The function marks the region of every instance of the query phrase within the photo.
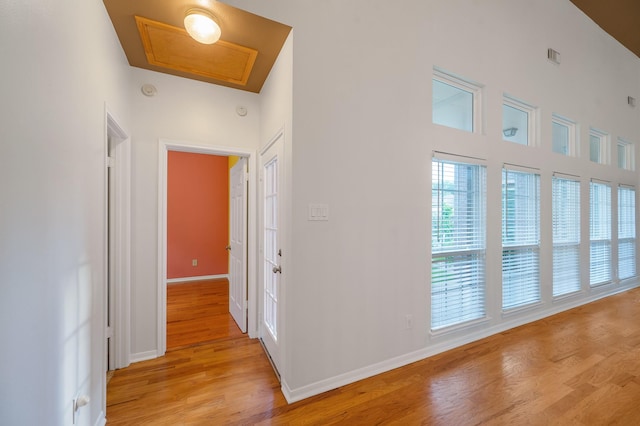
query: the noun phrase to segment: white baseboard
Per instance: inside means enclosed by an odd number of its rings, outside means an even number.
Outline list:
[[[133,363],[147,360],[154,359],[158,357],[158,353],[155,349],[151,351],[141,352],[139,353],[131,354],[130,359],[131,363]]]
[[[293,403],[345,385],[377,375],[412,363],[422,359],[426,358],[425,354],[426,350],[422,349],[414,352],[409,353],[374,364],[320,381],[295,389],[290,388],[285,378],[282,378],[282,384],[281,389],[288,403]]]
[[[383,373],[467,344],[505,331],[519,326],[539,320],[564,311],[578,307],[615,294],[625,292],[640,285],[637,280],[632,280],[612,291],[593,294],[585,298],[546,310],[533,312],[529,315],[511,320],[507,320],[500,324],[468,335],[458,337],[439,343],[367,366],[325,379],[294,389],[290,388],[285,377],[281,377],[281,389],[288,403],[293,403],[345,385]]]
[[[228,279],[228,274],[222,274],[218,275],[197,276],[191,277],[177,278],[167,279],[167,284],[172,284],[189,282],[196,281],[210,280],[221,279]]]

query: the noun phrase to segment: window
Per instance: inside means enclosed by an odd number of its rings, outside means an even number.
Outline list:
[[[535,109],[531,106],[507,96],[505,96],[503,102],[503,140],[512,142],[523,145],[535,145]]]
[[[434,159],[432,163],[432,269],[431,292],[431,328],[437,329],[485,317],[485,271],[486,175],[485,166]]]
[[[590,161],[601,164],[608,164],[609,144],[609,140],[608,135],[604,132],[591,128],[589,140],[590,140]]]
[[[630,142],[626,141],[622,138],[618,138],[617,147],[618,168],[626,170],[635,170],[634,157],[634,145]]]
[[[581,286],[580,279],[580,182],[576,180],[554,176],[552,180],[552,217],[553,239],[553,296],[558,297],[579,291]]]
[[[576,127],[575,123],[558,115],[553,114],[552,119],[552,150],[557,153],[570,156],[577,156],[576,131]]]
[[[618,278],[621,280],[636,276],[636,240],[635,221],[635,187],[619,186],[618,189]]]
[[[611,189],[608,184],[592,181],[590,184],[590,285],[595,286],[606,283],[611,281]]]
[[[539,175],[532,173],[513,170],[504,168],[502,175],[502,285],[503,289],[502,300],[502,306],[504,310],[523,306],[540,301],[539,268],[540,214]]]
[[[439,70],[434,70],[432,82],[432,119],[433,123],[470,132],[480,132],[479,127],[480,117],[480,86],[474,83],[469,82]]]

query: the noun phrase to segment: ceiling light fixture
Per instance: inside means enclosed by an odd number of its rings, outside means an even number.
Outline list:
[[[201,43],[206,44],[212,44],[218,41],[221,35],[221,30],[219,26],[215,21],[213,15],[207,11],[202,9],[193,8],[188,10],[185,15],[184,21],[185,29],[192,38]]]
[[[518,130],[519,129],[515,127],[511,127],[503,130],[503,135],[506,137],[511,137],[515,136]]]

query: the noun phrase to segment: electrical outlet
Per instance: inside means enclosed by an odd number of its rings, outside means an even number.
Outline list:
[[[196,259],[192,259],[192,266],[195,267],[198,265],[198,260]]]

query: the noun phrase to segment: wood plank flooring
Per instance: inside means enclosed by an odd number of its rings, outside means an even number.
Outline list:
[[[335,425],[581,425],[640,425],[640,289],[635,289],[467,345],[412,364],[290,405],[286,404],[276,379],[259,343],[242,336],[169,352],[164,358],[138,363],[116,372],[109,385],[107,408],[108,425]]]
[[[167,351],[196,344],[232,337],[237,337],[243,335],[229,313],[228,298],[228,283],[226,279],[171,284],[167,286]]]

